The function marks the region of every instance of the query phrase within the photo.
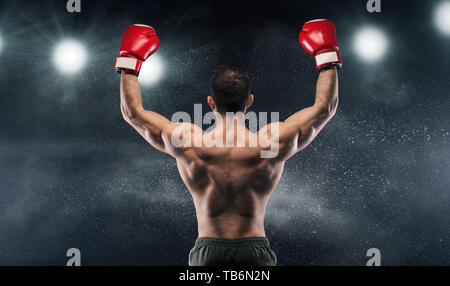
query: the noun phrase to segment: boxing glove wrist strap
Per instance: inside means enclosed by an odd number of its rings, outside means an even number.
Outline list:
[[[328,51],[316,55],[315,58],[316,65],[317,69],[321,70],[321,69],[330,65],[336,66],[339,67],[342,65],[340,56],[339,51]]]
[[[138,59],[130,57],[117,57],[115,63],[114,69],[119,72],[123,70],[126,70],[131,71],[137,75],[139,74],[142,65],[142,61]]]

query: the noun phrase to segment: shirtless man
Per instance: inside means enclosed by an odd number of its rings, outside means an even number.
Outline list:
[[[159,48],[159,41],[153,28],[143,25],[134,25],[125,30],[119,56],[116,60],[115,69],[121,73],[121,109],[124,119],[155,148],[170,155],[175,158],[182,179],[191,193],[195,206],[198,224],[198,239],[189,254],[189,265],[260,265],[265,266],[276,265],[277,260],[265,235],[264,224],[265,210],[270,196],[280,179],[285,161],[304,148],[314,139],[336,112],[338,101],[337,69],[341,63],[334,24],[327,20],[316,20],[305,23],[299,37],[300,44],[309,53],[315,57],[315,62],[319,72],[315,103],[310,107],[300,110],[283,122],[267,124],[258,132],[265,132],[270,143],[276,144],[277,154],[264,159],[260,152],[268,149],[258,138],[255,145],[247,144],[243,147],[233,146],[213,146],[209,143],[219,136],[235,142],[239,136],[247,143],[259,136],[246,128],[243,115],[253,102],[254,96],[250,91],[250,82],[247,75],[236,68],[218,68],[211,80],[211,95],[207,99],[208,104],[214,112],[221,115],[224,120],[218,120],[213,131],[205,132],[198,126],[188,123],[173,123],[159,114],[143,108],[140,88],[137,76],[143,62]],[[203,143],[195,145],[195,134],[200,134]],[[275,135],[270,132],[274,125],[279,127]],[[181,145],[173,143],[175,137],[183,141]],[[234,132],[238,126],[244,129],[243,133]],[[184,129],[180,137],[180,126]],[[225,137],[231,132],[231,138]]]

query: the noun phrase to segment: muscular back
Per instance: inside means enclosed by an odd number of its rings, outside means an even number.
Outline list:
[[[182,156],[178,157],[177,162],[180,173],[193,198],[196,209],[199,228],[199,236],[208,237],[229,237],[264,236],[263,221],[268,198],[280,179],[284,163],[274,164],[271,160],[261,158],[261,147],[200,147],[190,149]]]

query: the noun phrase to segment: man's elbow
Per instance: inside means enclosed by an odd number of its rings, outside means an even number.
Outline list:
[[[335,117],[333,116],[336,114],[338,105],[337,100],[336,103],[331,106],[330,107],[328,111],[328,114],[329,118]]]
[[[321,116],[329,118],[333,117],[336,113],[338,105],[338,101],[337,99],[325,104],[321,104],[316,107],[320,109]]]
[[[324,104],[323,110],[326,115],[331,118],[332,117],[336,114],[337,109],[338,105],[338,97],[336,96],[325,105]]]
[[[330,118],[334,116],[336,113],[338,106],[338,97],[336,97],[331,103],[329,108],[329,112]]]
[[[123,118],[126,122],[130,123],[138,121],[141,112],[140,109],[136,108],[131,108],[128,106],[121,105],[121,111]]]

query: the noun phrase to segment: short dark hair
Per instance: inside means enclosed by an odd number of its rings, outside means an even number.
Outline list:
[[[216,70],[212,76],[210,85],[211,95],[215,102],[218,112],[222,113],[244,111],[250,92],[250,80],[248,74],[241,71],[237,67],[222,66]]]

